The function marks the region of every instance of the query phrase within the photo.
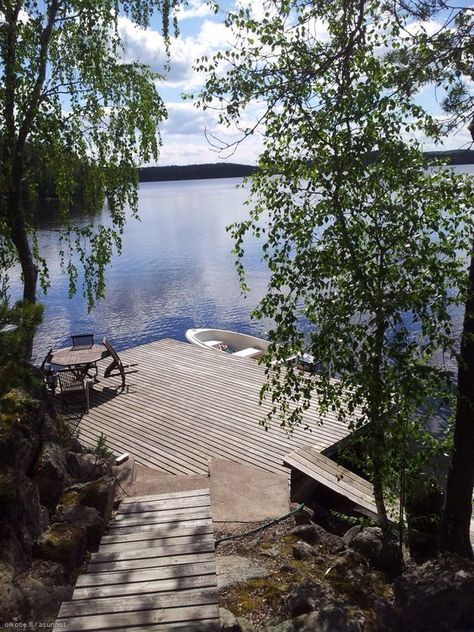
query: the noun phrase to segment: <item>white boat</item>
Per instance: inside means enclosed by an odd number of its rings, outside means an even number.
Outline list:
[[[269,342],[265,340],[249,335],[227,330],[215,329],[188,329],[185,333],[187,340],[192,344],[205,348],[228,353],[234,356],[238,357],[258,359],[262,356],[269,346]]]

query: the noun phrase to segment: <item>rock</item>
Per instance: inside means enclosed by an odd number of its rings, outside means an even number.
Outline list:
[[[318,524],[326,522],[330,516],[329,512],[324,507],[320,505],[313,499],[309,501],[309,508],[312,514],[312,521],[318,523]]]
[[[96,508],[79,505],[74,505],[61,511],[59,515],[60,520],[65,522],[71,525],[85,530],[87,538],[87,545],[94,547],[99,543],[106,525]]]
[[[403,566],[403,560],[401,551],[395,541],[385,541],[383,537],[382,530],[378,527],[368,527],[363,529],[350,539],[350,547],[354,550],[362,555],[375,569],[380,570],[395,576],[401,573]]]
[[[62,493],[64,487],[67,482],[66,460],[63,448],[59,445],[53,442],[48,442],[43,445],[35,470],[35,479],[39,489],[41,504],[45,505],[51,513],[55,508]]]
[[[320,609],[317,614],[314,621],[315,629],[322,632],[362,632],[366,629],[365,622],[365,618],[362,612],[354,612],[353,608],[351,611],[344,605],[333,602]]]
[[[55,523],[48,528],[40,537],[37,542],[35,548],[35,552],[37,556],[43,559],[50,560],[63,564],[68,571],[71,571],[79,566],[82,561],[86,551],[86,533],[85,529],[80,528],[63,523]]]
[[[292,587],[292,591],[285,596],[284,603],[286,611],[293,617],[312,612],[317,609],[322,601],[325,597],[326,593],[325,589],[320,585],[310,581],[307,581],[300,584],[296,584]]]
[[[30,547],[25,546],[20,540],[12,524],[6,522],[4,523],[0,523],[0,560],[10,565],[14,568],[20,571],[27,567],[31,560],[32,551]]]
[[[341,550],[345,548],[345,543],[340,537],[326,530],[319,525],[312,523],[310,524],[306,524],[298,525],[292,529],[291,533],[310,544],[321,544],[327,547],[331,551]]]
[[[97,458],[95,455],[89,454],[78,454],[70,450],[66,455],[66,463],[67,471],[72,478],[80,482],[89,482],[111,474],[112,468],[109,463]]]
[[[69,451],[79,454],[83,453],[84,449],[82,445],[76,436],[72,435],[69,440],[69,446],[68,444]]]
[[[358,525],[356,525],[347,530],[342,538],[345,544],[349,546],[353,538],[357,535],[362,531],[362,526]]]
[[[294,520],[297,525],[312,524],[313,515],[313,511],[307,507],[304,508],[304,509],[294,514]]]
[[[41,438],[43,443],[52,442],[58,442],[59,437],[58,428],[56,421],[51,418],[46,412],[43,416],[41,427]]]
[[[258,564],[247,558],[235,555],[227,555],[216,557],[217,576],[217,580],[219,591],[226,587],[234,585],[248,581],[249,579],[266,577],[270,575],[270,571],[262,565]]]
[[[281,565],[279,571],[285,573],[289,573],[293,574],[298,572],[298,571],[295,567],[290,564],[284,564],[282,565]]]
[[[345,605],[341,606],[334,602],[330,602],[318,610],[275,624],[266,625],[263,629],[264,632],[363,632],[365,629],[365,618],[361,612],[354,612],[348,609]]]
[[[110,520],[114,504],[114,498],[117,484],[115,479],[111,477],[103,477],[87,483],[74,485],[66,489],[60,500],[60,504],[63,510],[74,505],[78,504],[96,509],[106,525]]]
[[[18,470],[5,469],[0,472],[0,558],[12,564],[19,570],[30,560],[32,546],[41,531],[40,522],[40,507],[38,489],[25,474]]]
[[[319,540],[319,532],[315,524],[301,524],[293,528],[290,533],[296,536],[300,539],[310,544],[316,544]]]
[[[237,618],[231,611],[225,608],[219,607],[219,615],[221,627],[222,632],[241,632],[240,626],[238,625]]]
[[[275,558],[281,555],[280,549],[278,547],[274,546],[274,547],[267,548],[262,550],[262,555],[269,557]]]
[[[315,553],[314,549],[311,545],[306,542],[299,541],[292,547],[292,553],[294,558],[299,560],[311,558]]]
[[[298,617],[293,619],[282,621],[278,623],[269,624],[263,627],[264,632],[315,632],[315,627],[308,628],[306,624],[312,615],[302,615]]]
[[[29,620],[46,621],[50,619],[51,615],[59,610],[61,602],[70,599],[72,595],[73,589],[73,585],[66,585],[66,579],[64,567],[59,563],[42,560],[34,560],[32,566],[23,574],[17,577],[17,583],[26,600],[28,616]]]
[[[49,517],[49,513],[46,507],[40,505],[39,512],[39,533],[41,533],[46,530],[50,523]]]
[[[0,626],[13,622],[26,608],[26,602],[22,593],[15,584],[13,578],[14,574],[13,567],[0,561]]]
[[[29,472],[33,466],[39,447],[39,437],[35,432],[36,420],[39,414],[37,410],[19,414],[13,410],[9,413],[5,411],[2,417],[0,431],[0,462],[3,468],[14,468],[25,473]]]
[[[474,562],[452,555],[443,555],[436,559],[412,568],[397,579],[394,584],[394,590],[395,602],[400,614],[400,629],[408,629],[413,632],[439,632],[447,630],[472,630],[474,623]]]
[[[103,477],[85,485],[81,492],[81,498],[80,503],[85,506],[92,507],[96,509],[106,524],[110,521],[116,488],[116,479],[111,477]]]
[[[223,608],[219,608],[219,612],[221,627],[222,632],[251,632],[252,628],[251,624],[241,618],[237,618],[232,612],[227,609]]]
[[[347,550],[340,552],[336,558],[331,568],[343,573],[348,579],[356,573],[359,574],[367,568],[368,562],[361,554],[351,549],[347,549]]]

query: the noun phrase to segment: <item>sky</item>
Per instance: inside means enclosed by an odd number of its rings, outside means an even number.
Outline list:
[[[232,8],[232,0],[220,4],[224,8],[216,15],[203,0],[189,0],[187,6],[181,9],[178,15],[180,35],[177,39],[173,38],[171,46],[171,66],[164,79],[158,82],[159,92],[168,109],[168,119],[160,126],[163,144],[158,165],[182,165],[226,161],[255,164],[261,145],[259,135],[254,135],[239,145],[232,157],[216,152],[206,137],[206,132],[228,141],[236,138],[235,131],[217,127],[214,112],[199,110],[192,101],[183,99],[183,94],[196,92],[203,81],[203,76],[193,69],[194,61],[203,56],[210,57],[219,50],[228,47],[230,35],[223,22],[225,9]],[[119,28],[125,48],[126,61],[139,61],[147,64],[155,71],[162,73],[165,56],[164,42],[161,33],[161,17],[156,15],[147,30],[137,28],[125,17],[120,18]],[[426,87],[416,98],[433,115],[442,116],[440,103],[444,95]],[[465,128],[450,137],[444,147],[435,147],[421,138],[426,150],[468,148],[470,139],[469,133]],[[258,9],[263,0],[239,0],[250,2],[253,9]],[[427,22],[422,26],[430,32],[437,27],[436,23]]]

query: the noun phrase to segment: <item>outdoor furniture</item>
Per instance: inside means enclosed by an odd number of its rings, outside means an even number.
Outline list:
[[[122,391],[125,387],[125,368],[120,358],[115,350],[108,340],[104,336],[103,344],[110,355],[113,359],[112,363],[105,369],[104,374],[105,379],[106,378],[116,374],[111,373],[117,369],[121,377],[122,381]]]
[[[57,386],[57,372],[51,368],[53,353],[51,348],[46,355],[39,369],[43,377],[46,387],[50,389],[54,393]]]
[[[90,349],[94,344],[94,334],[79,334],[77,335],[71,335],[72,343],[72,350],[79,350]]]
[[[93,344],[91,347],[83,349],[72,347],[53,351],[51,361],[53,364],[72,369],[79,369],[84,375],[88,374],[91,370],[96,370],[96,363],[101,359],[109,355],[107,349],[101,344]]]
[[[85,403],[86,409],[86,413],[89,413],[89,391],[90,381],[84,373],[77,369],[66,369],[57,372],[60,388],[63,409],[66,405],[77,402],[81,404]]]

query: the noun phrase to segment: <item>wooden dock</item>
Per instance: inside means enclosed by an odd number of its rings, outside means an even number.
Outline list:
[[[123,502],[117,515],[109,526],[108,532],[102,539],[99,551],[92,556],[86,573],[79,576],[71,601],[62,604],[54,629],[70,632],[119,630],[153,632],[173,630],[173,632],[217,632],[220,628],[213,536],[208,489],[128,499]]]
[[[189,344],[167,339],[122,351],[120,356],[124,364],[136,364],[127,376],[127,391],[117,392],[121,378],[105,379],[95,385],[91,393],[91,406],[89,414],[83,416],[79,427],[81,441],[94,447],[101,433],[107,436],[107,446],[116,453],[131,452],[138,463],[163,470],[172,474],[208,474],[208,458],[220,458],[251,465],[276,473],[288,473],[283,464],[283,457],[297,448],[309,445],[316,446],[319,451],[325,451],[348,435],[347,425],[338,421],[336,413],[328,412],[322,420],[314,406],[305,414],[304,423],[289,436],[275,421],[267,432],[259,423],[270,408],[269,402],[259,406],[259,392],[265,381],[264,368],[252,360],[200,348]]]
[[[335,493],[347,499],[357,507],[361,509],[362,513],[376,520],[378,516],[371,483],[351,471],[328,458],[312,448],[300,448],[285,457],[283,462],[291,468],[292,478],[291,493],[295,495],[295,499],[298,494],[298,486],[296,474],[300,473],[310,480],[314,481]]]
[[[296,449],[295,451],[284,457],[284,462],[291,470],[291,496],[293,501],[298,502],[308,500],[314,492],[314,488],[307,485],[307,481],[314,481],[345,499],[349,500],[359,512],[378,522],[378,516],[372,484],[348,469],[338,464],[311,447]],[[389,509],[389,515],[394,521],[398,520],[398,506]],[[471,542],[474,547],[474,515],[471,520],[470,535]]]

